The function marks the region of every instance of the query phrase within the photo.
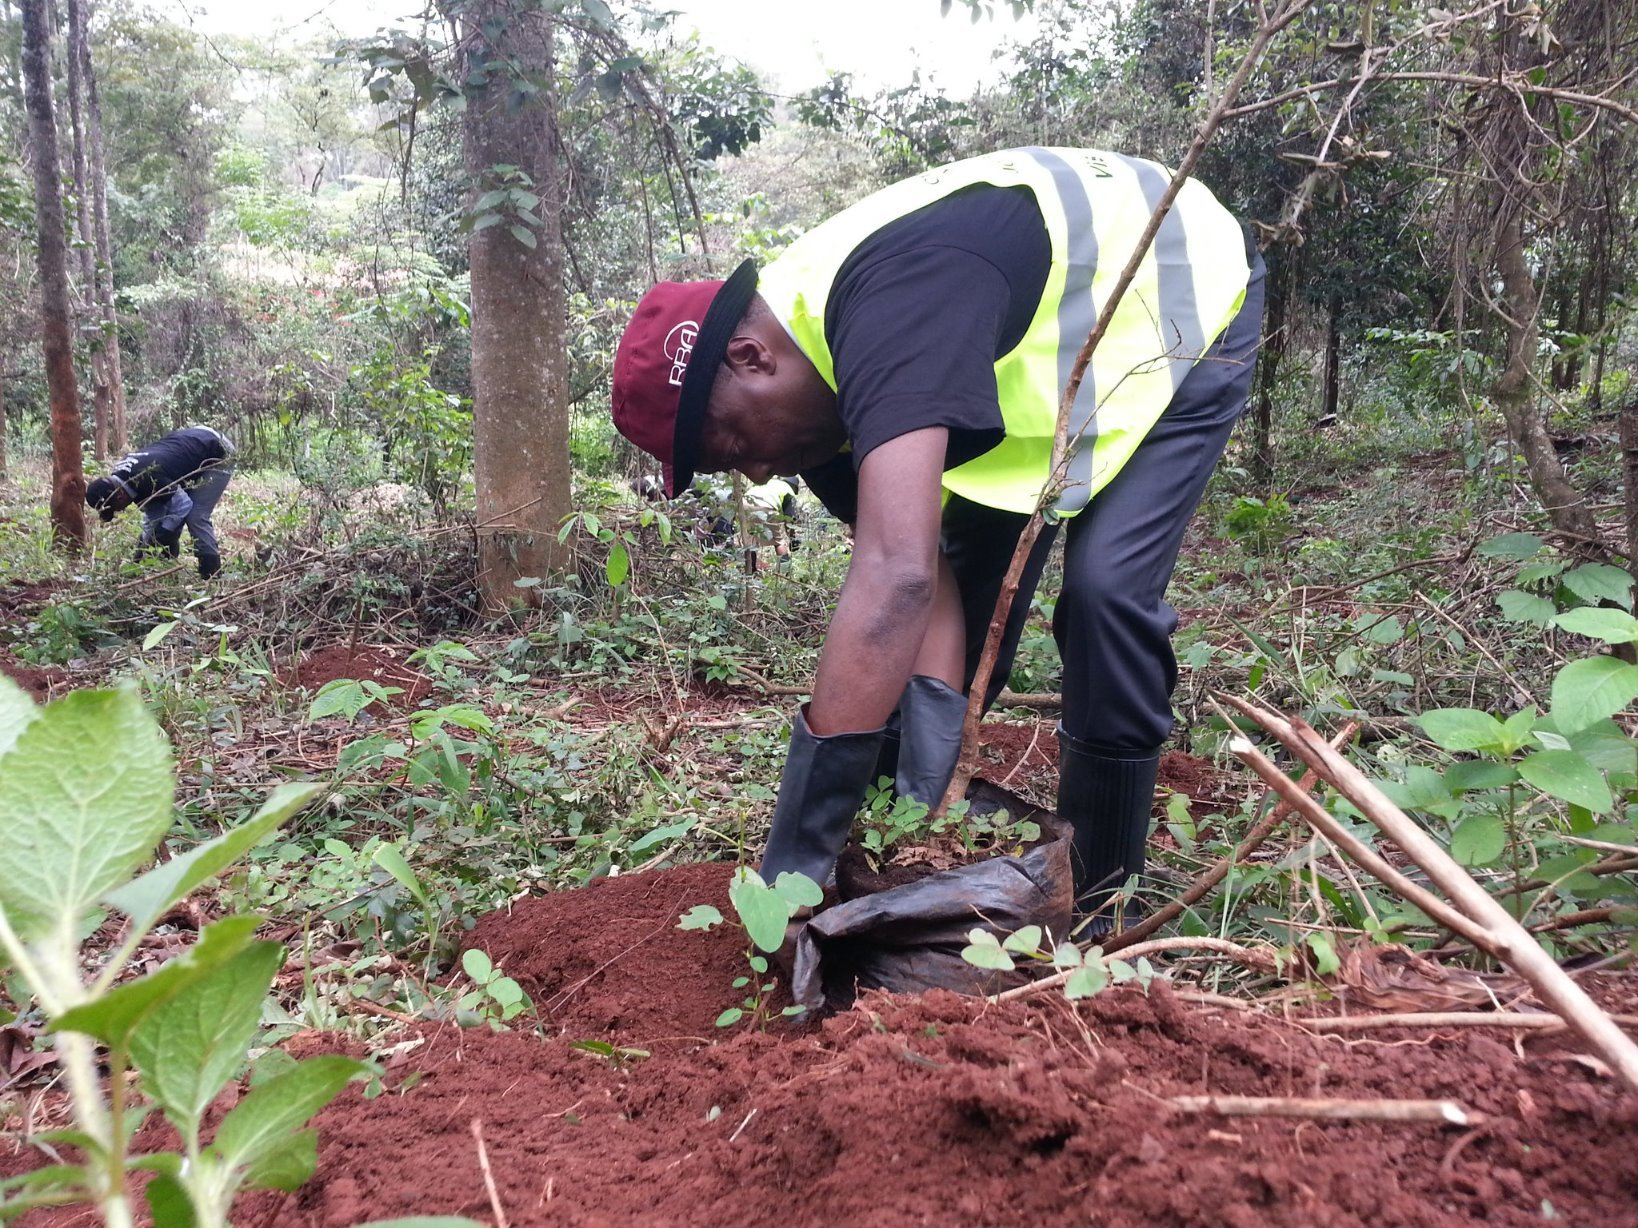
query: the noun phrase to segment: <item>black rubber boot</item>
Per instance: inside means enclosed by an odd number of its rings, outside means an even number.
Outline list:
[[[1143,873],[1147,838],[1160,758],[1158,750],[1150,753],[1100,750],[1065,733],[1060,726],[1058,814],[1073,826],[1073,863],[1076,923],[1091,918],[1078,932],[1081,937],[1099,938],[1114,930],[1113,898],[1131,876]],[[1129,923],[1142,913],[1130,899],[1125,906],[1125,920]]]
[[[220,571],[222,565],[220,555],[216,553],[207,553],[201,552],[197,554],[199,576],[203,579],[210,579]]]
[[[937,805],[949,784],[961,752],[962,732],[967,706],[967,698],[941,680],[928,676],[911,676],[900,702],[900,746],[895,774],[895,791],[898,796],[911,798],[930,807]]]
[[[782,872],[802,873],[819,885],[825,884],[845,843],[875,767],[884,730],[815,736],[806,723],[805,706],[797,711],[777,799],[775,813],[759,873],[769,884]]]

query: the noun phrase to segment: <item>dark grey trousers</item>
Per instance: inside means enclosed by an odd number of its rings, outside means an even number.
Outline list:
[[[141,546],[168,545],[169,553],[175,558],[181,529],[185,524],[194,541],[194,549],[202,567],[213,571],[219,563],[220,553],[212,515],[234,471],[232,463],[222,463],[206,468],[199,477],[166,495],[151,499],[143,505],[144,524],[140,540]]]
[[[1263,315],[1264,267],[1257,258],[1243,307],[1225,332],[1178,387],[1171,402],[1125,466],[1083,511],[1066,522],[1064,580],[1052,625],[1062,661],[1062,728],[1099,751],[1147,752],[1156,750],[1172,730],[1171,697],[1178,674],[1170,639],[1177,626],[1177,613],[1164,599],[1187,525],[1249,397]],[[942,541],[962,594],[967,640],[967,680],[970,686],[1005,572],[1027,517],[952,498],[944,511]],[[1031,602],[1059,526],[1047,526],[1036,542],[1014,603],[987,700],[992,703],[1009,675]]]

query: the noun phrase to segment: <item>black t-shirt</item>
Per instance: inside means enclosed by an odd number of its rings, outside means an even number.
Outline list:
[[[852,451],[802,475],[829,511],[850,524],[857,513],[857,466],[871,450],[906,432],[941,425],[951,432],[944,468],[951,469],[988,451],[1004,437],[993,364],[1019,343],[1035,314],[1050,270],[1051,244],[1040,210],[1030,189],[981,185],[967,188],[885,226],[860,245],[839,269],[827,300],[825,327],[838,384],[837,406],[852,446]]]
[[[189,427],[172,433],[139,450],[128,454],[110,470],[110,475],[125,484],[134,502],[141,503],[159,494],[165,494],[179,486],[187,488],[197,484],[207,470],[231,457],[232,448],[220,433],[208,427]]]

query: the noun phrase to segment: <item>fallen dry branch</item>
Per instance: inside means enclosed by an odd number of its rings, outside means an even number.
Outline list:
[[[1271,812],[1251,828],[1232,853],[1222,858],[1201,875],[1180,897],[1164,906],[1136,925],[1111,936],[1103,945],[1106,954],[1113,954],[1143,941],[1200,901],[1228,876],[1233,867],[1251,855],[1280,825],[1291,813],[1292,805],[1282,798]],[[1332,739],[1332,745],[1340,749],[1352,739],[1358,727],[1350,721]],[[1309,771],[1296,787],[1305,794],[1315,785],[1315,775]],[[1271,787],[1263,803],[1278,795]]]
[[[1400,1122],[1428,1122],[1461,1126],[1476,1124],[1482,1117],[1449,1100],[1387,1100],[1274,1098],[1220,1095],[1216,1096],[1181,1096],[1169,1098],[1168,1103],[1181,1112],[1214,1114],[1223,1116],[1278,1117],[1336,1120]]]
[[[1410,1012],[1399,1014],[1299,1018],[1291,1021],[1297,1025],[1319,1032],[1353,1032],[1405,1027],[1490,1027],[1547,1031],[1564,1029],[1567,1025],[1557,1015],[1541,1012],[1488,1011],[1484,1012]],[[1612,1021],[1623,1027],[1638,1027],[1638,1016],[1611,1016]]]
[[[1225,956],[1260,971],[1273,972],[1277,970],[1277,960],[1272,952],[1245,947],[1226,940],[1208,937],[1171,937],[1128,946],[1120,954],[1120,959],[1128,961],[1152,955],[1182,950],[1204,951]],[[989,997],[991,1003],[1002,1003],[1029,997],[1067,984],[1076,970],[1070,969]]]
[[[1243,740],[1230,745],[1235,753],[1273,788],[1326,839],[1419,909],[1433,921],[1487,951],[1485,932],[1458,911],[1406,876],[1343,826],[1265,756]]]
[[[1479,931],[1478,947],[1489,952],[1529,983],[1540,1002],[1561,1016],[1632,1089],[1638,1090],[1638,1047],[1542,948],[1535,938],[1496,899],[1483,889],[1431,836],[1386,797],[1362,772],[1327,744],[1312,727],[1246,701],[1230,698],[1226,702],[1263,728],[1335,788],[1392,840],[1461,911],[1464,925],[1458,932]],[[1234,749],[1256,751],[1241,737]]]
[[[483,1137],[481,1120],[475,1118],[470,1123],[470,1131],[475,1140],[478,1158],[484,1184],[495,1219],[496,1228],[509,1228],[509,1222],[500,1199]]]

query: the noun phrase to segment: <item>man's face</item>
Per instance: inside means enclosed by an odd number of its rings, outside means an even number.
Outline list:
[[[809,363],[783,363],[772,373],[738,371],[715,388],[702,430],[697,468],[703,472],[737,470],[758,486],[773,477],[798,474],[833,459],[846,444],[846,432],[836,412],[835,395]]]

